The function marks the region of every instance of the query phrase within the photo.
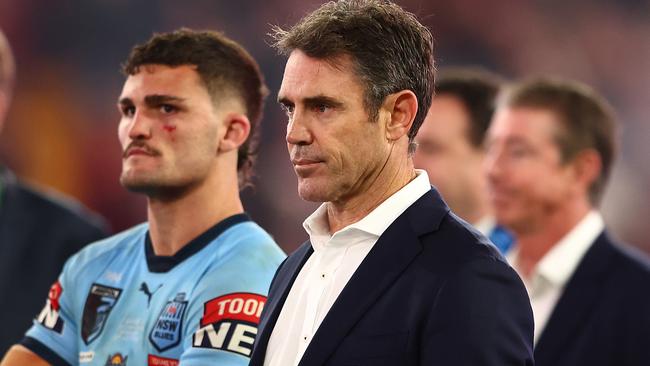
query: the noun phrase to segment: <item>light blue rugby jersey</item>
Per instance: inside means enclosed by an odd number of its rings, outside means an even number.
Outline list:
[[[184,366],[213,364],[218,365],[247,365],[261,312],[272,277],[285,255],[268,234],[243,213],[225,219],[192,241],[173,257],[155,257],[145,223],[87,247],[68,260],[58,281],[53,285],[43,310],[37,317],[21,343],[53,365],[122,365],[137,366],[148,365],[173,366],[180,362]]]

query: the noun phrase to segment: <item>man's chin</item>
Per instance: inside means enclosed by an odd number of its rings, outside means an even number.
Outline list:
[[[148,194],[150,192],[160,189],[159,186],[150,182],[135,181],[133,180],[120,179],[121,185],[129,191],[136,193]]]
[[[323,189],[319,189],[308,184],[299,183],[298,188],[298,193],[301,198],[306,201],[313,202],[326,202],[330,201],[330,197]]]
[[[157,191],[165,188],[165,184],[157,179],[151,176],[146,176],[139,174],[123,174],[120,178],[120,182],[123,187],[132,192],[145,194],[152,191]]]

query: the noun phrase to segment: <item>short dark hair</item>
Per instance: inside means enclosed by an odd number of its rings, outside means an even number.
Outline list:
[[[134,47],[126,62],[122,66],[123,73],[128,76],[138,73],[141,65],[156,64],[169,66],[194,65],[215,105],[225,93],[233,93],[243,101],[247,116],[251,123],[250,137],[239,147],[237,166],[241,186],[248,184],[252,173],[252,167],[257,146],[257,127],[262,115],[264,100],[269,93],[258,65],[251,55],[240,45],[219,32],[209,31],[196,31],[184,28],[170,33],[156,34],[144,44]]]
[[[587,149],[593,149],[599,154],[602,161],[602,169],[597,180],[593,182],[589,190],[590,202],[596,206],[600,202],[608,179],[610,175],[616,152],[616,124],[615,115],[612,108],[607,101],[587,85],[574,81],[546,78],[536,78],[523,81],[512,86],[499,100],[499,105],[511,108],[532,108],[548,110],[555,114],[562,127],[556,138],[563,162],[569,162],[579,153]]]
[[[410,90],[415,93],[418,103],[418,110],[408,134],[409,141],[412,142],[425,117],[430,105],[434,86],[435,70],[433,52],[433,39],[430,31],[417,20],[415,16],[390,1],[374,0],[343,0],[327,2],[303,18],[295,25],[288,30],[275,26],[271,34],[275,41],[274,47],[286,56],[296,49],[311,57],[333,61],[343,55],[349,55],[353,59],[356,74],[365,86],[365,104],[371,120],[376,120],[380,106],[388,95],[403,90]]]
[[[437,96],[446,95],[454,97],[460,101],[469,116],[469,120],[468,133],[467,137],[470,144],[476,148],[482,148],[487,130],[490,124],[496,105],[496,98],[503,83],[502,78],[495,74],[479,68],[451,68],[439,71],[435,86]]]

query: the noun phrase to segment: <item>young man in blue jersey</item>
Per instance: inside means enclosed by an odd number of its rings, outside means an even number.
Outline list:
[[[68,260],[57,282],[52,286],[46,304],[21,344],[12,347],[1,366],[22,365],[244,365],[248,363],[267,289],[275,271],[284,256],[271,237],[244,214],[238,190],[247,181],[251,165],[251,136],[260,117],[266,90],[257,64],[241,46],[219,33],[181,30],[155,36],[145,44],[134,48],[123,68],[127,78],[118,102],[121,117],[118,133],[123,150],[123,167],[120,181],[127,189],[147,195],[148,222],[90,246]]]

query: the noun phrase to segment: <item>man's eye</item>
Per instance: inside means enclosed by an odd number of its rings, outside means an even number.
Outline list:
[[[529,148],[523,147],[513,147],[508,150],[508,154],[513,158],[523,158],[528,156],[531,155],[531,151]]]
[[[164,104],[159,107],[159,108],[162,113],[168,114],[177,111],[177,109],[175,106],[167,104]]]
[[[289,105],[281,104],[281,107],[287,115],[287,116],[291,117],[294,111],[294,107],[293,105]]]
[[[330,107],[329,105],[323,104],[317,104],[319,105],[315,105],[313,108],[316,112],[323,113],[327,111]]]
[[[126,106],[122,107],[122,113],[124,116],[131,117],[135,114],[135,107],[133,106]]]

